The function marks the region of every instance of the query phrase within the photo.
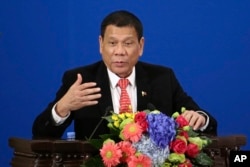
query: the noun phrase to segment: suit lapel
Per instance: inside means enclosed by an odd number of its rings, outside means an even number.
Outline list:
[[[101,110],[103,115],[108,107],[113,107],[111,96],[111,94],[109,80],[106,67],[104,63],[102,61],[101,63],[97,73],[96,80],[97,83],[100,88],[101,88],[101,92],[102,96],[99,101],[100,112]]]
[[[136,65],[136,77],[137,95],[137,110],[139,111],[143,110],[148,108],[147,107],[148,103],[150,103],[150,97],[151,93],[150,91],[149,80],[147,75],[144,69],[143,68],[142,64],[139,61]]]

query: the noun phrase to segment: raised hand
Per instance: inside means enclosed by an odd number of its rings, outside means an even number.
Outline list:
[[[79,109],[83,107],[94,105],[98,103],[98,100],[101,96],[100,90],[102,90],[98,87],[96,87],[96,83],[94,82],[90,82],[84,83],[82,84],[83,79],[81,75],[82,74],[77,74],[77,79],[74,83],[69,89],[65,95],[59,100],[56,106],[56,113],[62,117],[68,116],[69,112]]]

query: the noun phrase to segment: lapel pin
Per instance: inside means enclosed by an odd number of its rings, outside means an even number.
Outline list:
[[[143,91],[141,91],[141,93],[143,97],[147,95],[147,92]]]

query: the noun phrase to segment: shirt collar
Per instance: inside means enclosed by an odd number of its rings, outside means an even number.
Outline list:
[[[108,76],[109,76],[110,84],[113,89],[116,87],[119,80],[120,79],[122,78],[119,77],[114,73],[107,68]],[[135,67],[133,67],[132,72],[127,78],[128,79],[131,86],[134,87],[135,85]]]

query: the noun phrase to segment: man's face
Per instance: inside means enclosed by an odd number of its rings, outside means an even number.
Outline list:
[[[103,39],[101,36],[99,37],[100,51],[103,60],[106,66],[114,73],[120,77],[124,78],[130,75],[134,66],[137,62],[139,58],[142,54],[143,52],[144,40],[143,36],[138,42],[138,39],[137,34],[134,28],[129,26],[123,27],[119,27],[112,25],[108,25],[104,34],[104,35]]]

